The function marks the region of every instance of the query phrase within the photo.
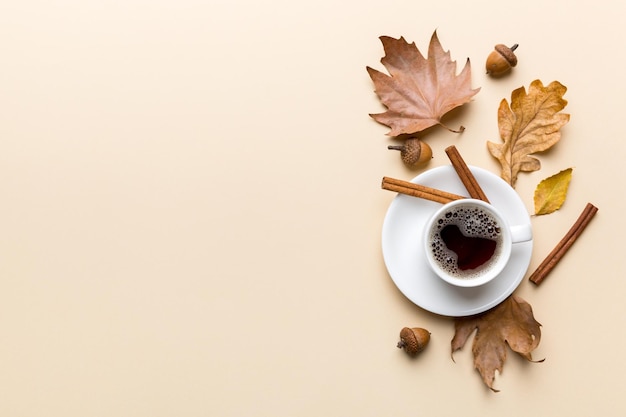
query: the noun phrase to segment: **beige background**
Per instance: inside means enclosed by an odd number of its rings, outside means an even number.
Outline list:
[[[620,1],[577,2],[391,1],[111,0],[23,1],[0,4],[0,394],[0,415],[9,417],[74,416],[373,416],[528,415],[621,416],[626,413],[623,391],[626,304],[624,300],[623,209],[624,116],[623,49],[626,33]],[[393,194],[379,189],[382,175],[408,179],[423,171],[404,168],[396,154],[386,150],[388,129],[367,116],[382,109],[364,67],[382,69],[380,35],[403,36],[425,51],[434,29],[459,66],[469,57],[473,66],[473,86],[483,88],[473,101],[446,119],[449,124],[467,126],[460,136],[435,128],[425,138],[436,154],[428,169],[449,163],[442,149],[455,143],[468,162],[498,173],[498,166],[488,153],[484,142],[498,140],[496,112],[499,101],[535,79],[563,82],[571,120],[554,150],[541,155],[542,171],[521,175],[517,189],[531,211],[534,186],[542,179],[570,166],[575,168],[568,198],[560,212],[532,220],[536,239],[530,268],[536,267],[590,201],[601,209],[590,227],[549,279],[538,289],[525,280],[516,293],[531,303],[544,334],[534,357],[547,361],[531,365],[511,353],[495,385],[501,393],[487,391],[474,370],[469,345],[451,360],[452,320],[426,312],[409,302],[394,286],[381,259],[381,224]],[[495,81],[484,75],[483,62],[495,43],[519,43],[519,65],[509,77]],[[401,327],[424,326],[432,332],[431,345],[414,361],[395,347]]]

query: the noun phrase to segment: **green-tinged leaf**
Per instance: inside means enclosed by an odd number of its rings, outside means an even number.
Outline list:
[[[572,168],[568,168],[556,174],[541,181],[538,185],[535,191],[534,197],[535,215],[542,215],[549,214],[559,209],[565,201],[569,185],[572,175]]]

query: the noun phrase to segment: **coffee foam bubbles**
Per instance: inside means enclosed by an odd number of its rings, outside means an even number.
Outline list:
[[[480,207],[459,205],[448,210],[434,221],[429,237],[432,245],[432,256],[436,263],[448,274],[457,278],[469,279],[481,276],[497,263],[501,253],[503,240],[500,226],[494,216]],[[458,266],[456,253],[447,248],[440,234],[441,230],[448,225],[456,225],[465,236],[490,239],[496,241],[496,249],[489,261],[474,269],[460,270]]]

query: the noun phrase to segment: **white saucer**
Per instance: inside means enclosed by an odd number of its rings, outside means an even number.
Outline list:
[[[393,281],[400,291],[414,303],[424,309],[437,314],[456,317],[472,315],[485,311],[497,305],[510,295],[519,285],[527,271],[531,259],[533,240],[514,244],[509,263],[498,278],[483,286],[472,288],[459,288],[446,283],[430,270],[423,250],[421,237],[424,223],[427,219],[441,204],[419,198],[398,194],[391,203],[384,220],[382,232],[382,247],[384,262]],[[530,224],[530,216],[517,192],[507,183],[495,174],[481,168],[470,166],[471,171],[493,205],[498,208],[507,219],[510,225]],[[453,167],[449,165],[435,168],[418,175],[411,182],[417,183],[461,195],[469,196]]]

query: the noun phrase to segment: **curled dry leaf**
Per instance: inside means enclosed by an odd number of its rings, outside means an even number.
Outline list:
[[[534,195],[534,201],[535,215],[543,215],[552,213],[560,208],[565,201],[569,185],[572,175],[572,168],[568,168],[556,174],[541,181],[536,188]]]
[[[501,177],[514,188],[519,171],[535,171],[540,169],[541,165],[539,160],[529,155],[547,150],[560,140],[561,134],[559,129],[569,121],[570,115],[559,113],[568,103],[563,98],[567,88],[555,80],[545,88],[539,79],[531,83],[527,94],[523,86],[512,92],[510,108],[505,98],[502,100],[498,111],[499,134],[504,143],[498,144],[487,141],[488,151],[501,163]]]
[[[459,318],[455,320],[455,334],[451,342],[452,354],[463,347],[471,334],[477,329],[472,348],[474,359],[474,365],[480,374],[485,384],[492,390],[498,392],[493,387],[496,369],[501,374],[507,353],[506,345],[526,359],[532,361],[531,353],[539,344],[541,335],[540,324],[534,318],[530,304],[516,296],[510,296],[500,304],[487,312],[473,316]]]
[[[460,74],[456,76],[456,62],[450,59],[450,53],[443,50],[435,31],[429,44],[428,57],[424,58],[415,45],[407,43],[403,37],[396,39],[385,36],[380,37],[386,54],[380,61],[390,73],[388,75],[367,66],[367,70],[374,83],[377,95],[388,110],[381,114],[369,114],[374,120],[391,128],[389,135],[414,134],[435,125],[442,125],[441,118],[449,111],[468,102],[481,88],[471,89],[471,71],[469,58]]]

